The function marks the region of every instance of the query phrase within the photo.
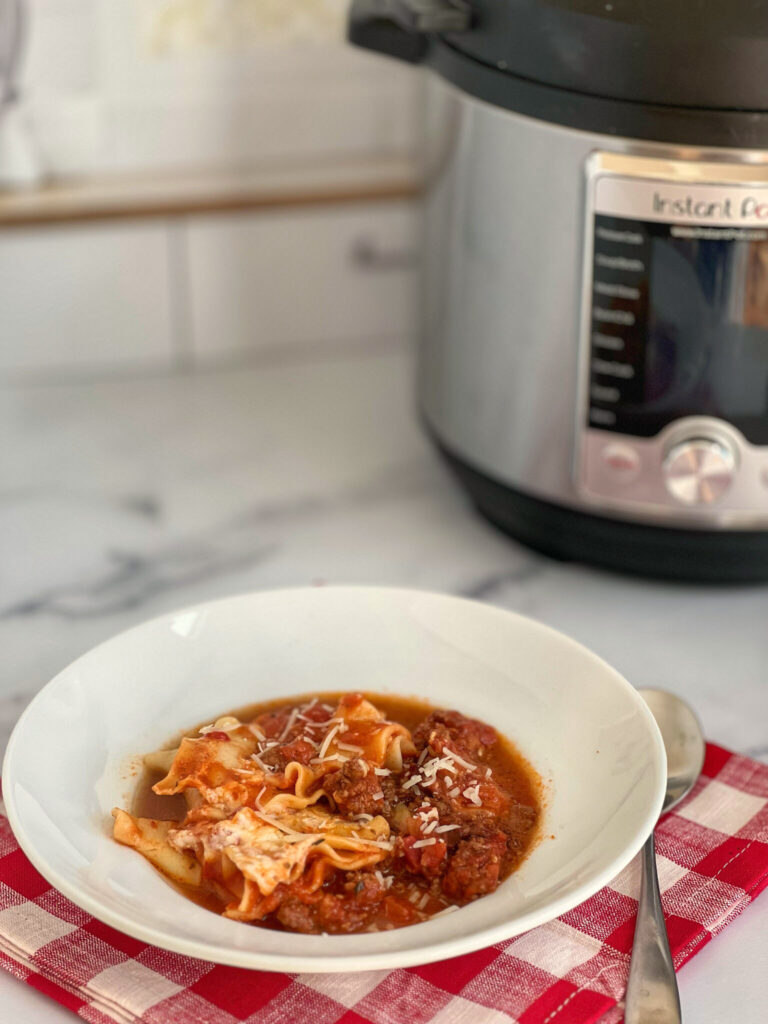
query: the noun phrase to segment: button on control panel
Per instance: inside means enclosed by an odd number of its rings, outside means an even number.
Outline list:
[[[582,436],[578,478],[580,495],[603,510],[610,509],[645,510],[679,515],[684,512],[695,520],[720,517],[732,524],[735,513],[751,516],[748,525],[764,520],[768,523],[768,464],[764,448],[750,445],[729,425],[710,418],[693,417],[679,421],[654,438],[612,438],[600,429],[588,429]]]
[[[736,457],[731,447],[716,439],[701,437],[682,441],[671,448],[664,459],[663,470],[666,487],[672,497],[681,504],[689,506],[705,506],[715,504],[732,486],[736,469]]]
[[[640,471],[640,457],[636,450],[628,444],[617,442],[608,444],[603,451],[602,456],[605,466],[618,481],[628,481],[634,478]]]

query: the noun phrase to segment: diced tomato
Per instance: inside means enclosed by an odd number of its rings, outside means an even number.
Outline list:
[[[206,738],[209,739],[219,741],[230,741],[230,736],[224,731],[215,730],[209,732],[205,734]]]
[[[344,707],[353,708],[363,702],[364,698],[361,693],[346,693],[340,699],[340,705]]]
[[[404,926],[413,923],[419,919],[419,916],[414,905],[408,900],[393,894],[385,897],[383,906],[385,918],[389,921],[396,927]]]
[[[256,718],[254,723],[260,728],[267,738],[274,738],[282,734],[288,721],[289,715],[289,711],[279,711],[277,712],[268,712]]]
[[[304,718],[311,722],[320,723],[328,721],[332,716],[333,712],[329,711],[319,703],[317,703],[302,712]]]
[[[302,739],[298,739],[279,748],[280,752],[286,760],[286,762],[297,762],[305,765],[309,764],[310,759],[315,756],[316,751],[313,745]]]
[[[494,782],[487,780],[479,783],[479,796],[483,809],[488,812],[492,813],[498,817],[506,813],[509,808],[510,800],[509,794]]]
[[[425,846],[415,846],[420,841],[418,836],[408,835],[402,839],[403,852],[408,869],[416,874],[420,874],[427,878],[433,878],[440,874],[444,868],[447,851],[447,844],[441,839],[436,839],[435,843]]]

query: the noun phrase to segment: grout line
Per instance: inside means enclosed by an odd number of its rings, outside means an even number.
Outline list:
[[[0,392],[19,391],[40,388],[94,386],[168,379],[190,372],[199,378],[240,369],[248,370],[319,365],[347,360],[367,360],[395,353],[411,353],[416,348],[413,334],[402,335],[379,335],[343,340],[328,340],[276,345],[268,348],[198,361],[189,360],[184,366],[175,361],[161,366],[138,366],[127,363],[122,366],[110,366],[109,370],[95,372],[79,369],[28,371],[0,373]]]
[[[194,342],[191,301],[187,219],[182,219],[177,221],[167,220],[169,283],[170,293],[169,300],[172,367],[177,371],[188,372],[194,368]]]

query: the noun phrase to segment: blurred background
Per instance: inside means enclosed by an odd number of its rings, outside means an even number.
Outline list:
[[[224,595],[276,586],[357,582],[432,588],[479,598],[541,618],[590,646],[639,686],[668,687],[694,700],[709,737],[767,759],[765,588],[708,588],[619,577],[577,564],[553,562],[502,535],[476,514],[425,438],[415,410],[413,353],[418,321],[422,72],[346,45],[344,0],[0,0],[0,723],[0,753],[26,702],[63,666],[112,634],[165,611]],[[754,962],[740,952],[760,945],[746,914],[742,934],[716,972],[703,953],[684,977],[693,1019],[726,1020],[731,990],[715,991],[718,973],[758,986]],[[31,1019],[29,989],[12,983],[16,1019]],[[743,680],[738,700],[731,697],[733,679]]]
[[[3,311],[0,370],[5,379],[58,379],[74,372],[95,377],[113,372],[188,369],[276,348],[371,337],[401,337],[412,329],[412,307],[407,300],[415,258],[413,201],[418,130],[417,76],[407,69],[354,50],[343,43],[346,0],[2,0],[0,55],[5,97],[0,133],[0,220],[0,307]]]

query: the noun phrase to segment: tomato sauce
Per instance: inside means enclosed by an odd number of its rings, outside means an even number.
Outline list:
[[[496,889],[520,864],[537,841],[541,817],[541,782],[537,773],[513,745],[489,726],[454,711],[440,710],[420,699],[369,693],[355,696],[326,692],[250,705],[231,713],[242,722],[256,723],[270,742],[260,757],[280,770],[293,759],[309,765],[339,701],[369,700],[389,721],[405,725],[414,741],[404,758],[402,772],[375,772],[354,757],[319,781],[336,815],[361,820],[379,815],[388,820],[394,847],[374,868],[344,872],[327,864],[322,885],[310,887],[306,874],[290,885],[279,886],[265,916],[254,923],[263,927],[307,933],[347,933],[385,930],[415,923],[457,908]],[[186,812],[184,797],[158,797],[151,788],[161,774],[145,772],[138,785],[132,812],[141,817],[181,820]],[[213,894],[184,890],[185,895],[219,913],[225,908]],[[305,717],[284,734],[294,708],[315,701]],[[356,738],[353,727],[343,738],[354,748]]]

